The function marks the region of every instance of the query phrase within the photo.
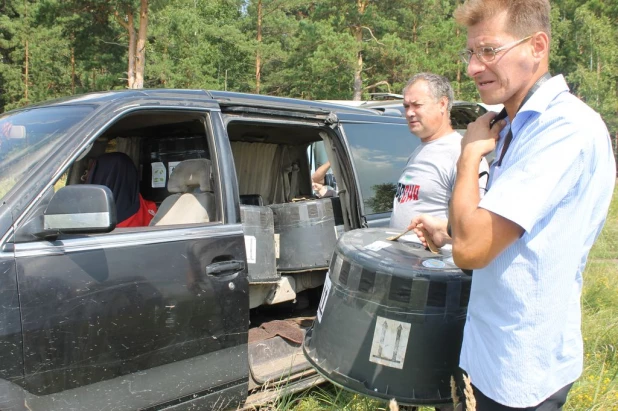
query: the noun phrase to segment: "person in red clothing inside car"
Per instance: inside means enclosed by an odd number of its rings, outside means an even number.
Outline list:
[[[87,183],[92,184],[105,185],[112,191],[117,211],[117,223],[116,227],[131,227],[148,226],[157,210],[157,206],[154,202],[144,199],[139,192],[139,179],[138,172],[134,164],[128,155],[120,152],[113,152],[100,155],[93,164],[88,174]]]

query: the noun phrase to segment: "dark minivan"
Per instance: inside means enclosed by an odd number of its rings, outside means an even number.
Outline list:
[[[0,297],[0,410],[91,410],[234,409],[268,400],[269,388],[285,383],[287,390],[302,389],[321,381],[302,356],[300,346],[304,332],[313,320],[335,240],[342,231],[388,224],[393,185],[419,139],[410,134],[404,118],[377,111],[308,101],[225,92],[194,90],[140,90],[89,94],[27,107],[0,115]],[[159,208],[148,226],[116,228],[118,211],[111,188],[86,182],[99,156],[112,152],[126,153],[136,168],[140,196]],[[312,191],[311,174],[321,156],[328,159],[337,184],[337,197],[317,198]]]

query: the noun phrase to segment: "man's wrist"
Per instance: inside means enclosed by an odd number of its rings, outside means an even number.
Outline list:
[[[471,149],[473,148],[463,149],[457,162],[457,169],[458,173],[469,168],[473,168],[478,176],[478,171],[479,165],[483,158],[483,154],[477,150]]]
[[[476,165],[477,168],[484,155],[478,148],[471,144],[468,144],[462,148],[460,156],[460,160],[467,162],[471,162]]]

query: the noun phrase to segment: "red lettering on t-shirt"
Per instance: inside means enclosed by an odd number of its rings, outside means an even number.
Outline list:
[[[401,204],[401,203],[405,203],[409,201],[416,201],[419,199],[420,185],[404,185],[399,183],[397,188],[396,197],[397,201]]]

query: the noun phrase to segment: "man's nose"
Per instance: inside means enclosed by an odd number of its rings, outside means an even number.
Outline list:
[[[486,67],[485,63],[484,63],[480,60],[476,54],[472,53],[470,60],[467,67],[467,75],[473,78],[478,74],[484,71]]]

